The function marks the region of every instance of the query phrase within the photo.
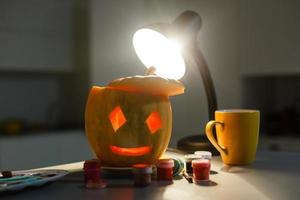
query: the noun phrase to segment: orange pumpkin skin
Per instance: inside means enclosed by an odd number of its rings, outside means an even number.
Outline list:
[[[87,102],[85,114],[85,122],[86,134],[90,144],[94,152],[104,165],[110,166],[129,167],[135,164],[141,163],[154,164],[162,155],[165,151],[170,141],[172,124],[172,116],[171,107],[168,96],[164,95],[155,95],[144,93],[124,91],[115,89],[108,87],[98,87],[94,86],[91,90]],[[112,124],[112,116],[115,116],[114,112],[118,112],[118,117],[114,120],[117,124]],[[151,113],[153,118],[151,127],[148,125]],[[156,123],[156,118],[159,118],[159,123]],[[121,109],[122,114],[119,113]]]

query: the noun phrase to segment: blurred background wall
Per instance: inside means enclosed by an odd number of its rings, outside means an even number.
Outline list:
[[[30,0],[26,1],[12,0],[2,0],[0,4],[0,77],[2,97],[0,101],[0,111],[1,109],[0,121],[14,121],[22,123],[22,129],[33,126],[37,126],[43,129],[47,129],[69,127],[82,127],[82,111],[84,107],[84,98],[88,89],[88,51],[87,47],[88,43],[88,18],[87,3],[80,4],[80,1],[66,0],[62,1],[58,0]]]

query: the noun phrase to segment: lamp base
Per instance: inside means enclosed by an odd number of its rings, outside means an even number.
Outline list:
[[[189,153],[193,153],[196,151],[210,151],[214,157],[215,156],[220,155],[220,154],[210,142],[205,135],[193,135],[195,136],[191,136],[185,137],[181,139],[177,142],[177,148],[182,151]]]

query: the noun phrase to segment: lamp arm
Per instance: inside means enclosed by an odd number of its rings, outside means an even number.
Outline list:
[[[191,45],[189,45],[190,53],[195,61],[196,64],[201,75],[205,90],[207,98],[208,108],[209,120],[213,120],[214,118],[214,111],[218,109],[217,100],[215,89],[211,75],[206,61],[200,49],[197,44],[197,42],[196,42]]]
[[[180,14],[174,21],[172,25],[174,29],[177,34],[175,37],[180,38],[184,45],[185,51],[185,56],[191,57],[195,62],[201,75],[204,86],[206,93],[208,105],[209,120],[214,120],[214,112],[218,108],[217,104],[217,100],[214,85],[209,70],[208,66],[202,53],[198,45],[197,41],[197,37],[199,32],[202,25],[202,21],[200,15],[196,12],[188,10]]]
[[[174,21],[172,25],[176,33],[174,37],[182,41],[183,53],[186,63],[193,59],[197,67],[203,82],[204,88],[206,93],[208,108],[208,114],[209,120],[214,120],[214,113],[218,108],[217,104],[217,100],[214,86],[212,78],[206,61],[198,45],[197,38],[199,32],[201,28],[202,22],[201,18],[199,14],[193,11],[188,10],[180,14]],[[178,148],[185,151],[192,152],[199,150],[211,151],[215,155],[220,154],[208,140],[206,136],[198,134],[200,135],[185,137],[178,141]],[[215,134],[215,128],[214,130],[213,134]]]
[[[218,108],[217,104],[217,100],[214,86],[213,82],[208,66],[204,57],[200,49],[197,45],[196,38],[193,42],[189,42],[185,47],[184,56],[186,60],[193,59],[196,65],[201,76],[207,97],[208,109],[209,120],[214,120],[214,113]],[[177,145],[180,150],[186,151],[191,153],[197,151],[202,150],[200,151],[205,151],[209,150],[215,155],[219,155],[219,153],[214,147],[208,140],[206,136],[198,134],[199,135],[185,137],[179,140]],[[213,134],[216,134],[214,128],[213,130]]]

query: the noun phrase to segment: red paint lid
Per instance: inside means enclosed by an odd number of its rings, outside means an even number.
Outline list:
[[[210,161],[207,159],[195,159],[197,160],[192,160],[192,166],[193,168],[202,167],[209,167],[210,165]]]
[[[162,168],[173,168],[174,166],[174,160],[172,159],[161,159],[157,162],[156,166]]]
[[[101,168],[101,164],[99,160],[97,159],[93,159],[91,160],[87,160],[84,162],[83,169],[86,170],[92,170],[99,169]]]

